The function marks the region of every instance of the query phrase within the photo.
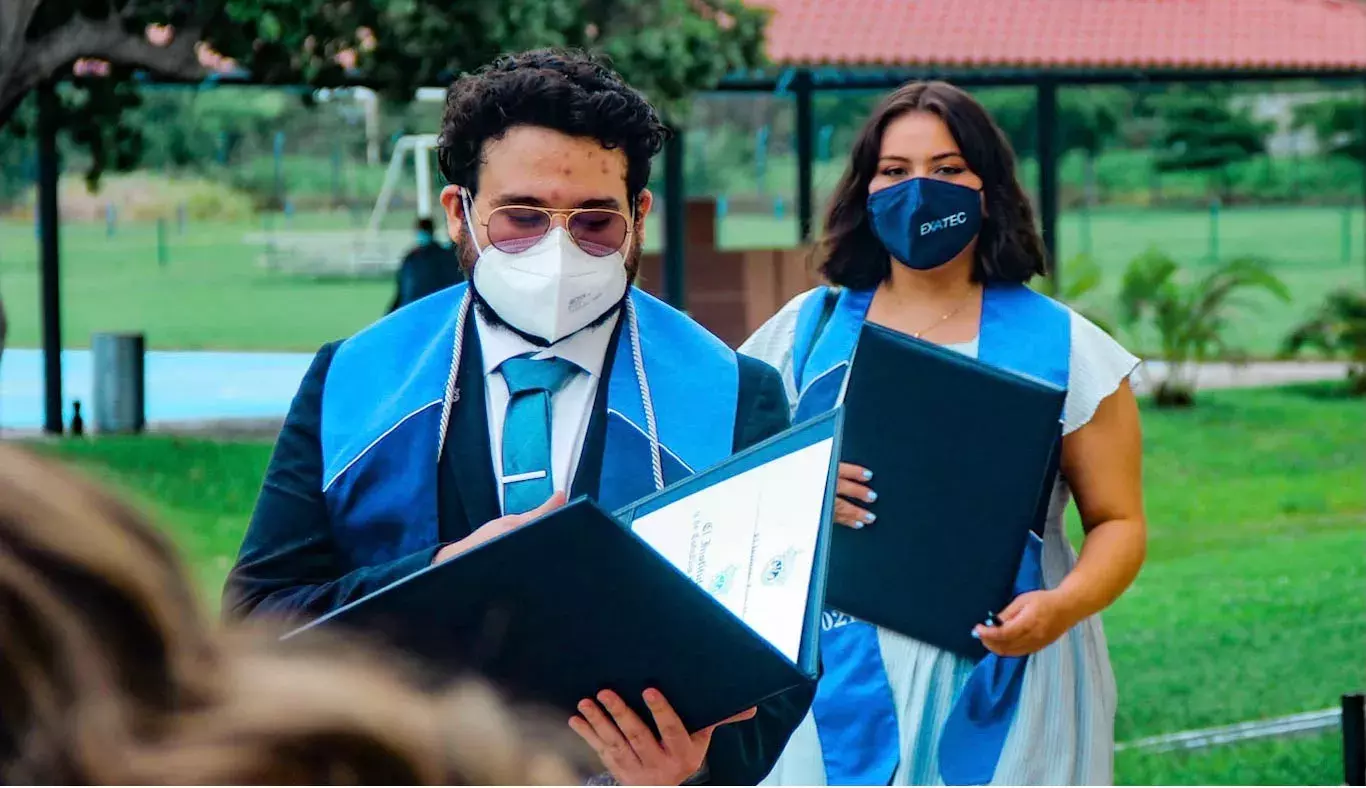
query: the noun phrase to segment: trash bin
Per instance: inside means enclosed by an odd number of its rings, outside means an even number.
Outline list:
[[[91,414],[94,430],[99,433],[141,433],[145,426],[145,376],[144,372],[145,338],[142,334],[118,333],[97,333],[92,338],[92,392],[93,406]]]

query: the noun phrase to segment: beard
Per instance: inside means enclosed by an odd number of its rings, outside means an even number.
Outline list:
[[[454,243],[458,259],[474,301],[475,308],[482,319],[493,329],[509,331],[537,347],[550,347],[553,343],[546,339],[523,331],[504,320],[484,298],[475,285],[474,269],[477,264],[478,254],[468,234],[463,232]],[[627,288],[620,299],[607,309],[597,318],[578,331],[590,330],[604,325],[623,309],[638,274],[643,250],[638,240],[640,236],[638,230],[632,233],[632,243],[625,256],[625,265],[627,276]],[[557,341],[562,341],[580,332],[577,331]]]

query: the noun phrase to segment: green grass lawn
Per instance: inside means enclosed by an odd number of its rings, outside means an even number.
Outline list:
[[[1145,492],[1151,532],[1150,558],[1135,586],[1104,616],[1120,695],[1116,735],[1119,740],[1332,707],[1341,693],[1366,688],[1366,442],[1362,438],[1366,402],[1335,397],[1329,385],[1207,393],[1196,410],[1178,413],[1145,410]],[[121,487],[150,508],[181,545],[209,599],[215,600],[244,528],[269,455],[269,445],[160,438],[107,438],[91,441],[39,445]],[[1282,742],[1259,742],[1186,754],[1120,753],[1117,778],[1127,783],[1322,783],[1340,781],[1336,739],[1329,736]]]
[[[353,333],[381,315],[393,293],[390,281],[314,281],[266,271],[257,264],[261,249],[243,242],[247,235],[262,231],[261,223],[192,223],[185,234],[168,233],[169,263],[163,268],[157,262],[155,224],[125,224],[114,238],[107,238],[102,224],[69,224],[62,227],[64,330],[67,346],[84,347],[93,331],[144,330],[152,347],[166,349],[314,350],[322,343]],[[1246,349],[1260,355],[1273,354],[1288,329],[1335,287],[1366,283],[1366,247],[1361,210],[1349,215],[1348,258],[1342,256],[1343,209],[1315,208],[1226,209],[1220,220],[1221,256],[1257,253],[1272,259],[1295,297],[1289,305],[1262,300],[1232,324],[1233,333]],[[1064,214],[1060,228],[1060,253],[1065,262],[1087,248],[1104,270],[1105,282],[1094,305],[1106,312],[1125,263],[1152,244],[1165,249],[1196,271],[1207,264],[1209,217],[1205,212],[1110,208],[1090,215]],[[36,241],[29,222],[0,221],[0,284],[11,323],[10,346],[36,347],[40,341],[39,284]],[[796,240],[796,223],[790,214],[781,220],[768,216],[729,216],[720,224],[719,239],[722,246],[743,248],[792,246]],[[292,228],[352,232],[353,218],[346,214],[299,215]],[[656,222],[646,234],[654,247],[663,236]]]
[[[1143,753],[1139,752],[1121,752],[1116,755],[1116,783],[1123,785],[1341,785],[1343,774],[1340,733],[1334,732],[1300,738],[1262,740],[1186,752]]]

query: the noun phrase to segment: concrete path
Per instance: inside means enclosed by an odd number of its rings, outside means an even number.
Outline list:
[[[1212,363],[1196,365],[1195,381],[1198,389],[1205,390],[1259,387],[1345,378],[1349,364],[1343,362],[1320,361],[1306,362],[1290,361],[1278,362],[1254,362],[1246,364]],[[1159,361],[1145,362],[1134,382],[1134,389],[1140,393],[1148,391],[1167,374],[1167,363]]]
[[[313,357],[306,353],[252,353],[148,351],[145,361],[146,415],[149,425],[209,425],[220,431],[229,424],[274,423],[277,430]],[[34,349],[6,350],[0,365],[0,428],[23,433],[40,430],[43,424],[43,380],[41,352]],[[81,400],[87,426],[93,422],[91,353],[86,350],[63,351],[63,422],[70,424],[72,400]]]
[[[153,431],[217,437],[259,437],[269,440],[278,430],[299,383],[311,362],[312,353],[249,353],[149,351],[146,360],[146,404],[149,427]],[[43,423],[43,385],[41,353],[34,349],[6,349],[0,368],[0,438],[38,435]],[[1348,365],[1338,362],[1258,362],[1245,365],[1218,363],[1199,366],[1195,377],[1200,389],[1237,388],[1343,378]],[[88,350],[71,350],[63,353],[64,424],[70,421],[72,400],[81,399],[87,424],[91,423],[91,358]],[[1144,364],[1135,380],[1136,391],[1148,391],[1167,371],[1162,361]]]

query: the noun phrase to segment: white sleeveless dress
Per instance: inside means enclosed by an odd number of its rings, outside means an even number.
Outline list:
[[[1093,616],[1029,659],[1017,715],[1010,731],[992,783],[996,785],[1073,784],[1112,784],[1116,691],[1100,616]],[[972,661],[879,627],[879,642],[897,710],[901,741],[901,760],[892,780],[893,785],[941,784],[937,755],[940,730],[973,666]],[[1138,368],[1139,360],[1088,320],[1071,311],[1071,347],[1069,381],[1063,416],[1063,434],[1075,431],[1090,420],[1101,402]],[[790,302],[741,346],[740,352],[769,363],[781,372],[794,413],[798,396],[793,375],[793,350],[798,312],[808,292]],[[806,715],[763,785],[825,785],[826,777],[814,717]],[[1046,588],[1055,588],[1075,563],[1077,557],[1064,532],[1063,516],[1072,495],[1061,473],[1055,484],[1043,538],[1043,569]],[[976,357],[977,340],[948,347]]]

